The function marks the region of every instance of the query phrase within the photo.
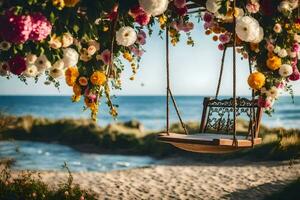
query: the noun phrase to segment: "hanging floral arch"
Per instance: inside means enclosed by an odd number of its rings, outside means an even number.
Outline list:
[[[120,76],[124,68],[123,58],[130,63],[132,70],[132,81],[139,67],[139,62],[144,52],[143,46],[146,42],[147,35],[145,29],[151,36],[153,27],[157,22],[160,26],[161,34],[168,27],[170,38],[173,45],[180,41],[181,34],[187,34],[187,45],[195,45],[189,32],[195,27],[191,21],[189,13],[194,13],[204,22],[205,34],[210,35],[214,41],[218,42],[218,49],[222,50],[233,41],[233,15],[236,19],[237,51],[245,59],[249,59],[256,70],[248,77],[248,83],[258,97],[260,106],[270,113],[274,101],[278,98],[280,90],[284,89],[292,92],[289,82],[299,80],[300,76],[298,59],[300,50],[300,29],[299,6],[298,0],[242,0],[236,1],[235,8],[232,0],[129,0],[125,1],[111,0],[96,1],[89,0],[0,0],[0,75],[7,78],[17,76],[22,81],[26,83],[27,79],[41,80],[41,75],[46,74],[45,84],[53,84],[58,87],[62,77],[73,90],[72,100],[76,102],[83,98],[86,108],[90,109],[92,118],[96,120],[99,104],[105,98],[113,117],[117,116],[116,106],[111,99],[110,89],[121,89]]]

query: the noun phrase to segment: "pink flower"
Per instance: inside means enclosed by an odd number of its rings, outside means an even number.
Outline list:
[[[9,68],[11,72],[12,73],[16,75],[21,75],[26,69],[26,62],[24,57],[18,55],[13,58],[9,60],[8,65],[9,63]]]
[[[21,16],[14,15],[13,13],[9,12],[7,12],[4,16],[0,18],[0,25],[1,23],[0,30],[0,37],[4,40],[13,43],[25,43],[29,38],[29,36],[32,30],[32,23],[31,18],[32,17],[23,15]]]
[[[225,44],[229,42],[230,40],[230,36],[227,34],[221,34],[219,37],[220,42],[223,44]]]
[[[278,83],[276,86],[278,89],[283,89],[285,85],[285,83],[283,82]]]
[[[195,25],[191,22],[186,22],[188,23],[183,24],[181,28],[179,28],[185,32],[189,32],[189,31],[193,30],[194,26]]]
[[[297,52],[299,52],[300,50],[300,45],[297,43],[295,43],[292,48],[292,51]]]
[[[137,35],[137,43],[143,45],[147,44],[146,43],[146,33],[145,32],[141,30]]]
[[[266,49],[270,52],[273,52],[275,48],[273,44],[272,43],[268,41],[266,45]]]
[[[214,25],[214,23],[210,23],[206,22],[204,24],[204,29],[209,29],[213,27]]]
[[[134,6],[134,7],[130,9],[129,14],[134,18],[135,18],[140,15],[143,15],[145,12],[143,8],[138,5]]]
[[[268,108],[272,107],[273,103],[269,98],[264,99],[261,95],[258,99],[258,106],[264,108]]]
[[[298,69],[296,68],[298,67],[294,67],[294,69],[293,74],[289,76],[289,80],[294,81],[296,81],[300,79],[300,73]]]
[[[36,13],[31,15],[32,23],[32,31],[29,37],[31,38],[29,39],[36,41],[40,41],[45,39],[50,35],[52,30],[52,26],[50,22],[47,19],[47,18],[40,13]]]
[[[90,88],[86,88],[84,93],[87,98],[88,98],[93,102],[95,102],[97,99],[97,95],[93,93],[88,89]]]
[[[218,46],[218,49],[222,51],[226,48],[225,47],[221,42]]]
[[[260,8],[260,4],[258,2],[254,2],[252,3],[248,3],[246,6],[246,10],[247,8],[248,12],[253,13],[257,13],[258,12]]]
[[[138,15],[138,16],[134,18],[136,22],[142,26],[144,26],[148,25],[149,21],[150,23],[151,16],[149,14],[145,13],[144,13],[140,15]]]
[[[181,8],[186,7],[186,0],[174,0],[174,4],[176,8]]]
[[[180,8],[176,8],[176,12],[177,12],[179,16],[183,16],[187,14],[188,8],[187,10],[187,6]]]
[[[105,50],[101,53],[101,59],[105,65],[107,65],[111,63],[111,54],[110,50],[107,49]]]
[[[206,12],[203,17],[204,22],[209,23],[211,23],[213,21],[214,17],[214,15],[212,13],[208,12]]]
[[[144,53],[144,51],[139,49],[135,47],[131,47],[131,50],[134,55],[138,57],[142,57]]]

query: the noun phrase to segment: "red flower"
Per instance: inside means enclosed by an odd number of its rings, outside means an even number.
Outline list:
[[[182,16],[186,15],[188,10],[187,7],[188,6],[185,6],[181,8],[176,8],[176,12],[181,16]]]
[[[149,15],[145,13],[144,14],[138,15],[135,19],[135,21],[141,25],[142,26],[143,26],[147,25],[150,21],[150,15]]]
[[[24,57],[18,55],[16,56],[10,60],[9,59],[8,65],[9,63],[9,68],[11,72],[12,73],[16,75],[21,75],[26,69],[26,62]]]

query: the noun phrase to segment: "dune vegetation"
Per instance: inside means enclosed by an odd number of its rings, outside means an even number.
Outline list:
[[[156,140],[157,132],[145,131],[142,124],[137,121],[131,121],[123,123],[120,122],[103,127],[98,126],[95,122],[85,119],[62,119],[54,120],[43,118],[35,118],[31,116],[24,116],[20,117],[3,115],[0,118],[0,140],[24,140],[48,142],[56,142],[70,146],[80,151],[88,152],[107,153],[137,154],[142,155],[148,155],[156,157],[164,157],[173,155],[180,155],[205,158],[208,155],[202,155],[185,152],[177,149],[168,144],[161,143]],[[300,130],[287,130],[283,128],[268,128],[262,125],[260,132],[263,139],[263,144],[251,149],[245,150],[230,154],[219,156],[214,156],[223,159],[237,157],[243,157],[258,160],[270,159],[275,160],[296,159],[300,157]],[[198,129],[198,124],[194,122],[190,122],[186,124],[190,133],[195,133]],[[171,131],[179,132],[183,132],[180,125],[176,123],[171,126]],[[238,130],[244,130],[246,125],[243,121],[238,121]]]

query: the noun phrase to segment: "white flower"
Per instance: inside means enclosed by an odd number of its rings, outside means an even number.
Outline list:
[[[37,56],[33,54],[28,54],[26,57],[26,63],[27,65],[31,65],[35,63],[37,59]]]
[[[288,1],[281,1],[281,2],[278,7],[278,11],[283,13],[287,12],[289,12],[293,9],[292,8],[290,4]]]
[[[126,26],[119,29],[116,33],[116,40],[118,45],[121,45],[127,47],[133,45],[137,39],[137,35],[134,29],[130,27]]]
[[[140,6],[144,9],[146,13],[151,14],[153,16],[157,16],[162,14],[167,10],[169,2],[169,0],[139,0],[139,2]]]
[[[266,93],[267,97],[274,99],[277,99],[279,95],[279,91],[277,87],[273,86],[268,90],[267,91]]]
[[[297,9],[296,8],[300,5],[298,4],[299,2],[298,1],[300,0],[288,0],[291,10]]]
[[[6,51],[10,49],[11,47],[11,43],[10,43],[6,41],[2,41],[0,44],[0,50]]]
[[[73,36],[69,33],[64,33],[62,37],[62,47],[66,48],[67,47],[71,46],[72,45],[74,40]]]
[[[218,13],[219,8],[221,7],[221,3],[220,0],[207,0],[206,3],[206,9],[210,12],[216,14],[214,13]]]
[[[282,49],[278,46],[277,45],[274,49],[274,53],[278,54],[280,51]]]
[[[300,43],[300,35],[296,34],[294,36],[294,40],[299,43]]]
[[[287,77],[289,76],[293,73],[293,69],[291,65],[287,64],[283,64],[283,66],[282,64],[279,70],[279,74],[283,77]]]
[[[65,65],[63,60],[62,59],[57,61],[53,64],[53,68],[62,69],[64,69]]]
[[[35,62],[35,66],[36,66],[40,74],[41,73],[45,71],[45,70],[50,68],[51,67],[51,63],[50,62],[45,55],[41,55],[41,56],[37,58]]]
[[[244,16],[237,20],[236,27],[236,32],[239,38],[245,42],[258,43],[263,39],[263,34],[264,36],[263,30],[260,26],[257,20],[249,16]]]
[[[50,69],[50,76],[55,79],[56,79],[60,78],[64,76],[64,70],[59,68],[53,67],[51,68]]]
[[[281,49],[278,53],[279,57],[283,58],[287,56],[288,54],[286,50],[287,49]]]
[[[65,48],[67,49],[63,49],[63,61],[65,65],[65,68],[70,67],[76,66],[78,62],[79,58],[79,54],[78,53],[75,49],[71,48]]]
[[[37,66],[33,65],[29,65],[23,73],[23,75],[29,78],[33,78],[37,76],[39,74]]]
[[[0,76],[8,76],[9,74],[9,67],[8,63],[4,62],[2,63],[0,63]]]
[[[276,33],[281,33],[282,32],[282,28],[280,24],[278,23],[276,23],[273,28],[273,31]]]
[[[292,49],[288,49],[288,52],[287,50],[289,57],[294,58],[297,56],[297,53],[293,51],[290,50]]]

